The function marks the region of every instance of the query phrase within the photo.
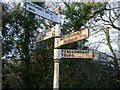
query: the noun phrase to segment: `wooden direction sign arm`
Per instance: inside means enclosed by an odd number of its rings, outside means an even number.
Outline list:
[[[95,58],[93,51],[89,50],[82,50],[68,49],[54,49],[54,53],[55,51],[54,56],[55,61],[56,59],[69,58]]]
[[[84,29],[77,31],[67,35],[61,37],[57,39],[57,45],[55,46],[59,47],[63,45],[67,44],[81,40],[85,39],[89,37],[89,29],[88,28],[84,28]]]
[[[60,57],[63,58],[94,58],[94,56],[93,51],[89,50],[81,50],[67,49],[61,49],[60,52],[61,53]]]
[[[55,37],[55,27],[54,27],[49,30],[45,30],[39,33],[38,34],[36,40],[38,42],[44,41],[51,38]]]

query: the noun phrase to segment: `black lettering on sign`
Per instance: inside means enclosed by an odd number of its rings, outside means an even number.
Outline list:
[[[39,8],[39,7],[35,5],[35,8]]]
[[[33,5],[29,2],[26,3],[31,6]]]
[[[47,10],[45,10],[46,13],[51,13]]]
[[[42,11],[44,10],[40,7],[36,6],[34,7],[41,11]]]
[[[53,13],[49,13],[52,15],[53,15]]]
[[[34,13],[35,11],[35,9],[34,9],[30,7],[29,6],[29,10],[33,11]]]
[[[44,40],[44,36],[41,36],[40,39],[40,41]]]
[[[43,11],[43,9],[39,7],[37,7],[38,10]]]
[[[36,5],[32,4],[33,7],[36,7],[34,6]]]

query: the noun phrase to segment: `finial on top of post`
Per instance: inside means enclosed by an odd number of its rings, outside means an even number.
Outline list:
[[[55,10],[56,14],[60,14],[60,12],[61,8],[59,4]]]

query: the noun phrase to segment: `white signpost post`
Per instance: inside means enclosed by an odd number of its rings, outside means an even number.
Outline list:
[[[57,9],[56,12],[57,14],[54,13],[48,10],[41,7],[30,2],[26,2],[26,10],[27,10],[35,14],[42,16],[42,17],[50,20],[57,23],[54,29],[52,28],[51,30],[45,31],[40,32],[37,37],[37,42],[46,40],[50,38],[55,37],[54,44],[54,70],[53,85],[53,89],[59,89],[59,63],[60,59],[65,58],[94,58],[92,51],[81,50],[77,50],[63,49],[59,49],[60,46],[63,45],[71,43],[76,41],[85,39],[89,37],[89,30],[86,28],[83,29],[68,35],[61,37],[60,38],[61,32],[60,24],[61,22],[61,15],[59,13],[60,5]]]

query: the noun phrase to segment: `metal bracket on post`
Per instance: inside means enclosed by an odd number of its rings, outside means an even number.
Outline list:
[[[54,60],[60,60],[61,58],[61,49],[54,49]]]

